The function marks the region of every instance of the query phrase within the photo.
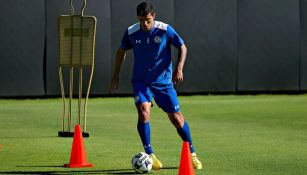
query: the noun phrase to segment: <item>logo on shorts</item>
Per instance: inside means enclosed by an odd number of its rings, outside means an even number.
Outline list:
[[[173,109],[178,110],[180,108],[179,105],[177,105],[173,107],[175,108]]]
[[[135,96],[134,98],[135,102],[138,102],[139,100],[139,96]]]
[[[154,38],[154,42],[157,44],[161,43],[162,40],[160,36],[155,36]]]

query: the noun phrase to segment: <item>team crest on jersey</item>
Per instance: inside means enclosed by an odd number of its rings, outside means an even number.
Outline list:
[[[154,38],[154,42],[157,44],[161,43],[162,40],[160,36],[155,36]]]

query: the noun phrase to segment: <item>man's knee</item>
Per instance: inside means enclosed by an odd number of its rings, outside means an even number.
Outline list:
[[[148,122],[150,117],[150,113],[147,111],[143,111],[139,112],[139,113],[138,117],[139,121],[144,122]]]
[[[138,106],[137,105],[138,113],[138,120],[142,122],[148,122],[150,117],[150,104],[142,104]]]
[[[177,128],[182,128],[184,124],[184,118],[180,112],[176,112],[174,113],[168,113],[168,116],[173,125]]]

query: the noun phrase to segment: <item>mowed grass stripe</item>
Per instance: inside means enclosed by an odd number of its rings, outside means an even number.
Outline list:
[[[231,174],[235,175],[242,174],[293,175],[307,174],[307,95],[228,95],[220,96],[210,95],[208,96],[185,96],[179,97],[182,111],[191,128],[194,145],[198,154],[205,165],[205,170],[196,171],[197,174]],[[123,98],[89,98],[87,127],[91,137],[84,139],[88,160],[96,166],[94,168],[76,169],[62,168],[63,164],[69,162],[70,151],[73,138],[57,138],[57,132],[61,129],[62,99],[0,100],[0,174],[133,174],[130,164],[131,157],[136,153],[143,150],[136,128],[137,115],[132,96]],[[157,171],[152,171],[151,174],[165,174],[173,175],[177,174],[181,148],[181,141],[174,128],[170,123],[166,115],[155,104],[151,112],[152,144],[156,153],[167,168]],[[77,112],[77,104],[72,111]]]

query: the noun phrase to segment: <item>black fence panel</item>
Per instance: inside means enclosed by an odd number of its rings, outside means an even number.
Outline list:
[[[300,31],[299,0],[273,0],[269,1],[265,0],[240,0],[238,3],[238,54],[239,58],[238,67],[238,91],[294,91],[299,90],[299,81],[300,43]]]
[[[184,83],[178,87],[178,92],[234,92],[236,83],[237,48],[237,29],[236,25],[237,21],[236,0],[230,0],[226,1],[222,0],[196,0],[192,1],[180,0],[175,0],[175,26],[179,34],[181,34],[188,48],[188,53],[184,71]]]
[[[300,11],[301,19],[300,18],[301,24],[301,56],[300,75],[300,89],[306,91],[307,89],[307,0],[301,0],[300,6],[301,5]]]
[[[0,68],[0,96],[5,97],[32,96],[42,96],[45,94],[44,87],[44,58],[45,36],[45,1],[37,0],[28,1],[20,0],[8,1],[1,0],[0,3]]]

